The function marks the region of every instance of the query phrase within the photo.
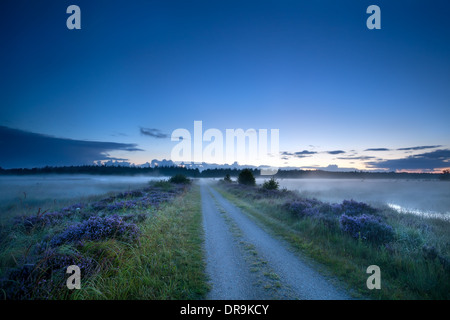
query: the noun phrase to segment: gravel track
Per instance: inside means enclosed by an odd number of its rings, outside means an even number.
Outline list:
[[[287,299],[338,300],[351,299],[350,295],[342,289],[338,288],[290,250],[288,244],[281,240],[274,238],[243,213],[240,209],[224,198],[210,186],[208,181],[201,181],[200,186],[202,202],[203,224],[205,237],[206,271],[209,277],[211,289],[206,299],[219,300],[251,300],[274,299]]]

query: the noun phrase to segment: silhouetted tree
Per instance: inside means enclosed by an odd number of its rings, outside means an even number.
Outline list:
[[[275,178],[272,177],[271,179],[264,182],[262,186],[262,188],[269,190],[278,190],[279,186],[279,182],[276,181]]]
[[[443,171],[439,178],[442,180],[450,180],[450,170],[446,169],[447,170],[443,170]]]
[[[255,185],[256,183],[256,181],[252,172],[250,169],[243,169],[240,173],[238,177],[238,180],[239,184],[250,185]]]
[[[177,174],[173,176],[169,179],[169,182],[179,184],[187,184],[191,182],[185,175],[181,174]]]

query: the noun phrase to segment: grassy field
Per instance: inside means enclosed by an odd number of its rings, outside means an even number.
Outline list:
[[[203,236],[200,193],[198,185],[161,181],[149,183],[147,188],[84,198],[77,203],[66,201],[21,202],[9,207],[0,222],[0,299],[112,299],[135,300],[204,299],[208,290],[202,246]],[[344,213],[350,215],[351,206],[338,214],[332,212],[335,207],[308,199],[302,199],[298,193],[285,190],[267,190],[259,186],[253,187],[238,185],[234,183],[220,183],[215,186],[219,192],[250,216],[258,221],[271,233],[288,241],[295,250],[324,266],[321,270],[347,283],[357,297],[377,299],[450,299],[450,222],[437,219],[425,219],[413,215],[399,214],[387,208],[376,209],[373,213],[383,226],[388,225],[393,237],[383,237],[383,233],[377,234],[378,238],[360,236],[356,238],[342,229],[339,218]],[[66,285],[66,267],[74,264],[81,267],[81,290],[69,290]],[[367,276],[366,270],[372,264],[381,268],[381,290],[369,290],[366,285]],[[291,213],[303,202],[314,205],[307,214]],[[365,210],[374,210],[359,203],[355,208],[361,207]]]
[[[300,253],[309,257],[325,266],[326,271],[330,272],[352,288],[356,297],[375,299],[450,299],[450,267],[449,263],[450,243],[450,222],[437,219],[424,219],[416,216],[399,214],[387,209],[378,210],[376,214],[385,224],[392,226],[393,238],[381,244],[365,240],[361,237],[357,239],[342,231],[339,225],[339,217],[318,212],[310,216],[302,216],[288,212],[286,204],[298,201],[300,196],[294,192],[277,190],[269,192],[260,187],[244,187],[236,184],[220,183],[216,188],[222,195],[242,209],[247,214],[261,223],[271,233],[286,240]],[[378,265],[381,271],[381,289],[368,290],[366,283],[367,279],[370,275],[365,272],[370,265]]]
[[[41,215],[17,216],[10,215],[2,220],[0,248],[1,278],[0,294],[9,299],[148,299],[156,300],[179,299],[200,299],[204,297],[208,289],[206,282],[202,252],[202,235],[200,197],[198,186],[194,185],[184,188],[165,181],[150,184],[149,190],[117,196],[109,194],[106,198],[94,197],[87,204],[71,206],[72,211],[65,211],[60,208],[56,215],[52,213],[55,208]],[[72,264],[80,265],[82,271],[81,290],[69,290],[66,286],[66,267]],[[100,229],[103,233],[93,236],[87,227]],[[74,238],[82,233],[81,241],[74,241]],[[116,227],[114,234],[108,233],[112,227]],[[28,207],[30,213],[39,209]]]

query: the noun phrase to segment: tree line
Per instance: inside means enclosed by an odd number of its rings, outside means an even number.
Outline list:
[[[82,174],[105,175],[137,175],[160,176],[173,176],[179,174],[187,176],[185,177],[198,178],[202,177],[209,178],[222,178],[228,175],[236,178],[244,168],[240,169],[236,168],[224,168],[208,169],[201,171],[197,168],[190,168],[175,166],[149,167],[106,166],[90,165],[84,165],[82,166],[69,166],[33,168],[26,168],[4,169],[0,167],[0,175],[24,175],[47,174]],[[422,173],[371,172],[360,171],[344,172],[336,172],[317,170],[280,170],[273,176],[278,179],[289,178],[320,178],[363,179],[440,179],[447,180],[449,175],[448,171],[442,174]],[[255,177],[271,178],[269,176],[260,176],[260,169],[249,169]]]

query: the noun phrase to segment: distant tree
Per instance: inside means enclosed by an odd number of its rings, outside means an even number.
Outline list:
[[[447,170],[443,170],[443,171],[439,178],[442,180],[450,180],[450,170],[446,169]]]
[[[232,182],[231,178],[229,174],[226,174],[223,180],[226,182]]]
[[[264,182],[262,186],[262,188],[269,190],[278,190],[279,186],[279,182],[275,180],[276,179],[272,177],[271,179]]]
[[[241,184],[248,185],[252,185],[252,186],[256,184],[256,181],[252,172],[250,169],[243,169],[239,174],[238,179],[238,183]]]

